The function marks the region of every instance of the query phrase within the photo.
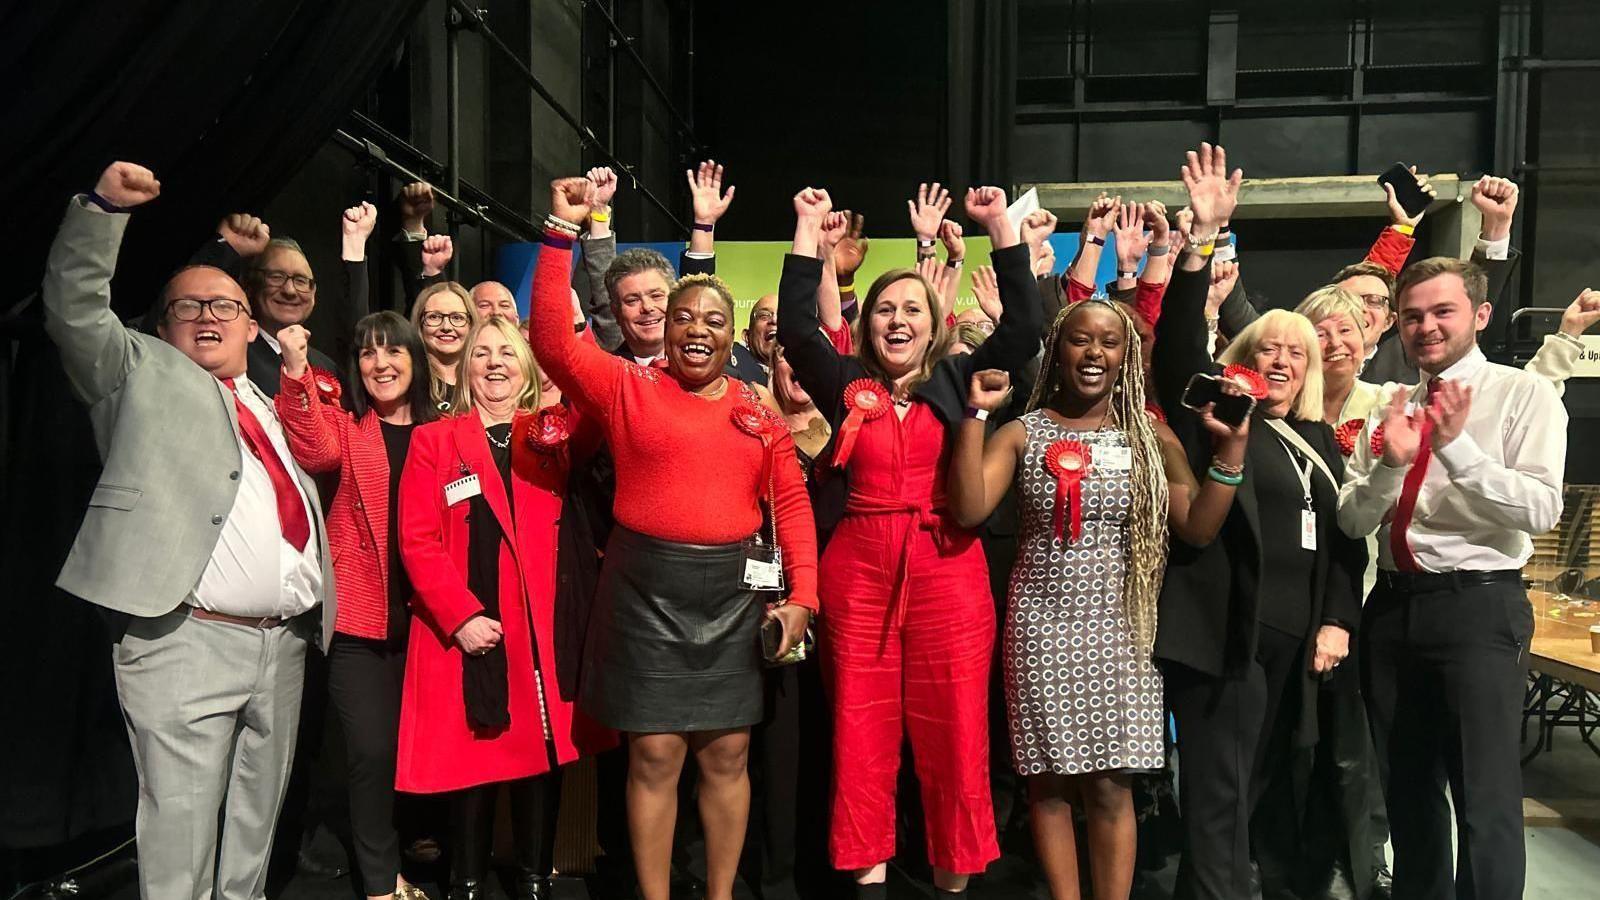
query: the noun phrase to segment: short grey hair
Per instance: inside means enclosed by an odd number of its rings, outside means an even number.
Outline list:
[[[246,278],[256,276],[260,271],[265,259],[276,250],[290,250],[302,256],[306,261],[308,269],[310,268],[310,259],[298,242],[291,238],[271,238],[260,254],[245,260],[242,273]]]
[[[613,303],[617,302],[617,286],[621,280],[637,274],[654,270],[660,272],[670,289],[677,278],[677,273],[667,258],[657,251],[646,248],[631,248],[617,255],[606,271],[603,279],[608,296]]]

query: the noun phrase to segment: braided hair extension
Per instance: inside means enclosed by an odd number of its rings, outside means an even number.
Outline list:
[[[1112,423],[1126,431],[1132,452],[1132,499],[1129,515],[1126,573],[1122,593],[1126,607],[1130,633],[1141,652],[1152,652],[1157,624],[1157,606],[1168,553],[1168,485],[1161,451],[1151,417],[1146,413],[1141,342],[1129,312],[1117,303],[1106,300],[1088,300],[1066,307],[1057,317],[1046,336],[1041,369],[1025,411],[1048,407],[1060,389],[1059,346],[1066,324],[1075,310],[1095,302],[1116,312],[1125,329],[1126,346],[1111,400]]]

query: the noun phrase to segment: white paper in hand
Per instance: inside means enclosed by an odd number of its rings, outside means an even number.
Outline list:
[[[1040,208],[1037,189],[1031,188],[1015,200],[1007,209],[1006,215],[1013,227],[1020,235],[1021,223],[1026,217]]]

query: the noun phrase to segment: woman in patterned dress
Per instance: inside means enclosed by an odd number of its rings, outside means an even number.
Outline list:
[[[1074,803],[1086,814],[1094,895],[1102,900],[1128,897],[1134,871],[1136,832],[1129,772],[1163,767],[1162,679],[1151,663],[1155,611],[1170,529],[1188,543],[1203,544],[1212,540],[1233,500],[1233,486],[1212,479],[1198,485],[1174,433],[1145,413],[1140,340],[1128,313],[1112,302],[1085,301],[1064,309],[1049,332],[1045,362],[1025,416],[1002,427],[985,446],[983,412],[1000,408],[1009,390],[1009,378],[993,370],[974,373],[969,392],[969,413],[955,444],[949,479],[950,509],[964,526],[983,522],[1015,478],[1022,510],[1023,534],[1010,586],[1003,646],[1008,718],[1015,769],[1028,779],[1032,832],[1054,898],[1077,898],[1079,882],[1073,827]],[[1240,464],[1249,423],[1233,428],[1209,415],[1202,412],[1222,466]]]

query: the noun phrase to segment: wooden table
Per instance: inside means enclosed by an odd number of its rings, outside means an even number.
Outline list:
[[[1534,613],[1535,631],[1530,647],[1528,668],[1532,680],[1526,697],[1523,727],[1524,740],[1530,720],[1537,720],[1538,730],[1534,746],[1524,758],[1524,762],[1531,760],[1541,749],[1549,751],[1556,726],[1576,728],[1580,738],[1600,755],[1600,747],[1593,739],[1594,732],[1600,728],[1600,656],[1591,649],[1589,625],[1600,624],[1600,605],[1587,609],[1575,609],[1568,604],[1566,596],[1533,589],[1529,594]]]

